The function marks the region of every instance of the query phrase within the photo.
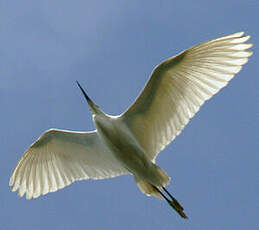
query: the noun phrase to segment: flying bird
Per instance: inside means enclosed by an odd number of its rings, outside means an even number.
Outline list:
[[[125,174],[132,174],[141,192],[149,196],[151,195],[164,200],[183,218],[187,218],[183,208],[180,204],[168,191],[165,187],[169,184],[170,178],[165,171],[156,164],[156,157],[176,136],[180,134],[189,121],[197,112],[205,101],[209,99],[228,83],[241,69],[244,64],[248,61],[248,57],[252,55],[252,51],[246,51],[253,45],[246,42],[251,36],[245,36],[242,31],[231,35],[208,41],[192,47],[164,61],[155,67],[146,85],[133,104],[123,113],[117,116],[111,116],[102,111],[89,97],[78,82],[77,83],[88,103],[96,130],[87,132],[79,132],[55,129],[47,130],[28,148],[18,163],[12,174],[9,184],[14,192],[18,189],[20,197],[26,193],[26,199],[36,198],[47,193],[56,191],[78,180],[111,178]]]

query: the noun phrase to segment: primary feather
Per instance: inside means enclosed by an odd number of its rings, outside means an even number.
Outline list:
[[[195,46],[184,51],[178,55],[163,62],[154,69],[148,82],[136,100],[121,117],[152,160],[154,160],[158,153],[164,149],[176,136],[180,134],[184,127],[200,108],[205,101],[209,99],[228,83],[241,69],[243,64],[247,63],[248,57],[252,55],[252,51],[245,51],[253,45],[245,43],[251,36],[244,36],[243,32],[224,37],[206,42]]]
[[[100,140],[96,132],[97,131],[87,132],[75,132],[63,130],[52,129],[47,131],[34,143],[29,148],[19,162],[14,171],[10,180],[10,186],[14,186],[12,191],[19,189],[19,195],[22,196],[26,193],[26,199],[36,198],[49,192],[53,192],[66,186],[75,181],[86,179],[101,179],[113,177],[129,173],[113,156],[110,151]]]

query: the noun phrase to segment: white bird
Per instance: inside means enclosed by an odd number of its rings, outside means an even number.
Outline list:
[[[47,130],[27,149],[14,170],[9,183],[13,191],[19,190],[19,195],[23,196],[26,192],[26,199],[36,198],[47,193],[56,191],[78,180],[110,178],[125,174],[132,174],[141,192],[147,195],[152,195],[166,200],[183,218],[187,218],[182,207],[177,201],[164,187],[169,184],[170,179],[166,172],[155,164],[156,157],[182,130],[203,104],[222,88],[241,70],[242,66],[248,61],[248,57],[252,55],[252,51],[245,51],[253,45],[245,43],[250,37],[242,32],[208,41],[190,48],[177,55],[166,60],[155,67],[145,87],[132,105],[122,114],[118,116],[111,116],[104,113],[87,95],[78,82],[77,83],[88,102],[96,130],[88,132],[77,132],[54,129]]]

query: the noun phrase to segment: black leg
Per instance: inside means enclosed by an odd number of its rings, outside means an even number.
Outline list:
[[[162,187],[163,189],[169,196],[172,200],[173,201],[177,204],[175,205],[178,205],[181,210],[185,210],[184,209],[180,204],[169,192],[165,187]]]
[[[187,218],[188,218],[184,212],[183,211],[184,209],[183,208],[175,198],[163,187],[163,189],[169,196],[172,200],[169,200],[157,187],[153,186],[154,188],[167,202],[181,217],[186,219]]]
[[[169,203],[170,203],[170,200],[160,191],[157,187],[153,186],[157,192],[159,192],[165,200]]]

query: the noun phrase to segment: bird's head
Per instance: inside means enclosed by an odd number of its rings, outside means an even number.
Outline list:
[[[90,112],[93,114],[91,115],[96,115],[104,112],[100,109],[98,105],[97,105],[91,100],[82,87],[79,83],[80,82],[76,81],[77,84],[84,96],[87,101],[87,102],[89,106]]]

